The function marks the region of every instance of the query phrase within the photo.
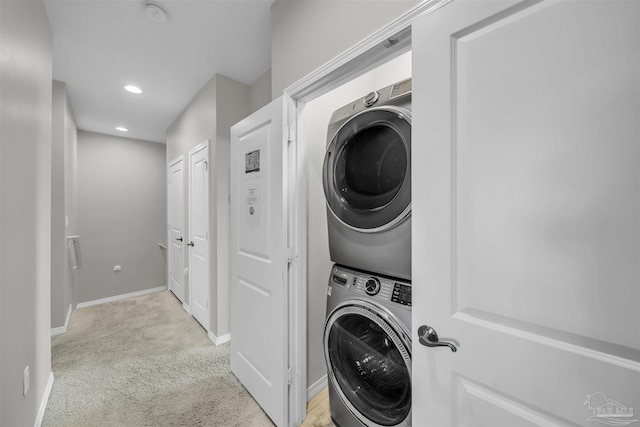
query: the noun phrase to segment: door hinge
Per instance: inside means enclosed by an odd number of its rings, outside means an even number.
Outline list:
[[[287,128],[287,142],[290,144],[295,143],[295,127],[291,126],[290,126],[288,127]]]
[[[294,248],[292,247],[287,247],[286,254],[287,259],[287,263],[292,263],[294,255]]]
[[[292,368],[288,368],[287,375],[287,384],[290,385],[292,384],[293,375]]]

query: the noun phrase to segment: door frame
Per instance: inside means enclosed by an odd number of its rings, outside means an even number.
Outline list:
[[[288,152],[290,168],[286,178],[289,185],[288,208],[290,213],[288,226],[289,240],[289,247],[293,248],[289,273],[289,319],[291,327],[289,332],[290,346],[290,359],[295,367],[291,384],[289,400],[289,421],[298,426],[306,416],[305,404],[312,396],[308,396],[306,372],[306,319],[307,307],[306,294],[308,261],[307,256],[307,180],[304,159],[306,158],[305,129],[297,124],[304,123],[300,118],[304,112],[304,104],[398,56],[411,49],[411,25],[426,15],[454,0],[428,0],[419,4],[360,42],[298,81],[284,89],[284,100],[287,105],[287,119],[290,142]],[[316,393],[328,385],[326,375],[322,387],[314,387]]]
[[[183,223],[182,225],[183,229],[182,231],[184,236],[186,225],[186,215],[185,217],[186,210],[184,180],[184,175],[185,167],[184,158],[185,156],[181,154],[167,163],[166,172],[166,178],[167,198],[166,202],[167,214],[170,210],[170,203],[171,203],[169,191],[170,168],[182,161],[183,181],[182,196]],[[171,290],[170,264],[171,262],[171,229],[169,219],[167,216],[166,236],[167,234],[167,264],[166,269],[167,289]],[[186,287],[184,271],[185,260],[184,245],[184,238],[183,236],[182,266],[182,270],[183,286],[186,293]],[[182,304],[185,311],[189,312],[189,308],[186,302],[186,296],[184,294]]]

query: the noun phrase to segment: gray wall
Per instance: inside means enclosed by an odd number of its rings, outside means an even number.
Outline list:
[[[210,305],[211,309],[210,328],[212,333],[218,337],[229,333],[229,162],[230,151],[229,144],[231,126],[247,116],[250,112],[250,87],[221,75],[215,75],[199,92],[167,131],[167,160],[171,161],[180,155],[185,156],[184,171],[185,218],[187,218],[189,165],[188,164],[188,151],[205,140],[210,139],[210,160],[215,169],[210,172],[210,190],[211,194],[210,209],[210,255],[211,259],[210,284]],[[187,282],[187,293],[185,302],[189,302],[189,288]],[[188,258],[185,252],[185,266],[188,266]],[[256,94],[255,98],[258,103],[261,97]],[[188,235],[188,225],[184,235]],[[265,86],[258,83],[257,87]]]
[[[69,309],[73,302],[73,280],[74,276],[69,263],[69,253],[67,249],[67,235],[74,235],[76,231],[76,213],[69,207],[75,204],[70,202],[75,198],[74,184],[71,176],[75,168],[75,152],[77,148],[77,130],[71,106],[67,96],[65,83],[53,81],[52,117],[52,176],[51,180],[52,198],[51,226],[52,230],[51,259],[51,328],[57,328],[65,326],[65,322]]]
[[[0,2],[0,40],[2,44],[0,59],[0,321],[0,426],[34,426],[38,412],[51,371],[50,323],[51,247],[51,215],[52,37],[43,1],[4,1]],[[30,368],[30,391],[23,397],[23,371],[27,364]]]
[[[276,0],[272,7],[272,95],[274,99],[281,95],[284,89],[310,73],[416,6],[421,1],[407,0],[366,0],[346,1],[324,0]]]
[[[76,302],[80,303],[154,288],[166,285],[166,255],[158,243],[166,243],[166,169],[165,146],[158,143],[99,134],[80,130],[78,134],[78,227],[82,268],[77,271],[77,283]],[[113,271],[114,265],[121,265],[122,269],[119,273]]]
[[[271,69],[269,69],[252,84],[250,88],[250,97],[249,104],[251,113],[256,111],[267,104],[271,101]]]

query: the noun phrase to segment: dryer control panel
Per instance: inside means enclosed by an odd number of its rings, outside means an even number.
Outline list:
[[[395,105],[405,101],[412,94],[412,79],[410,78],[370,93],[365,96],[346,105],[335,111],[331,116],[330,123],[340,121],[371,107],[383,105]]]
[[[409,282],[384,276],[376,275],[366,272],[351,269],[336,265],[332,268],[332,271],[329,285],[342,288],[349,291],[377,300],[396,303],[409,307],[412,305],[411,298],[411,283]]]

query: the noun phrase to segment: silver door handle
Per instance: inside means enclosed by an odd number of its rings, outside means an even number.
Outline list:
[[[439,341],[438,336],[435,330],[431,327],[427,325],[421,325],[418,330],[419,342],[423,345],[428,347],[432,347],[445,346],[450,348],[452,352],[456,352],[457,350],[456,346],[452,343],[444,341]]]

